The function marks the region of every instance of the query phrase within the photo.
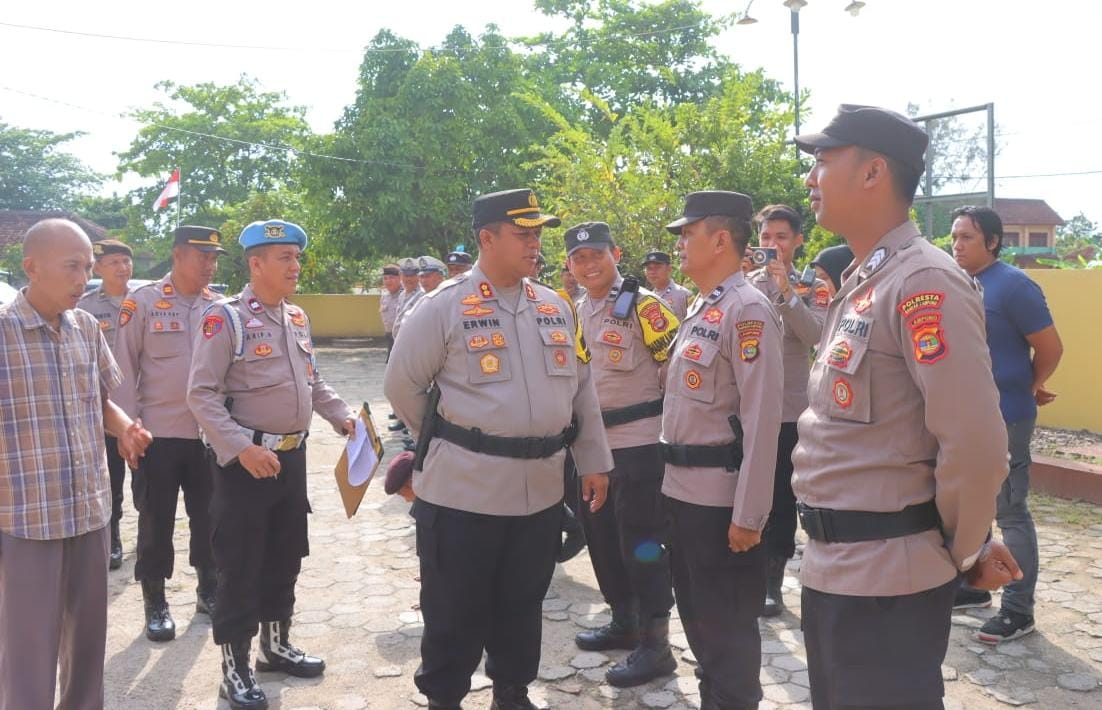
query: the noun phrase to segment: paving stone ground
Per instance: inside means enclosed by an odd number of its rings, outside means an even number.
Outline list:
[[[389,497],[373,482],[355,519],[345,518],[331,475],[343,443],[326,424],[315,417],[308,448],[309,487],[314,513],[310,521],[311,555],[304,560],[291,639],[329,663],[324,678],[303,680],[262,673],[259,678],[275,710],[409,710],[425,704],[411,680],[418,663],[422,620],[416,609],[418,586],[413,524],[404,501]],[[977,642],[972,635],[992,610],[976,610],[956,616],[944,672],[949,710],[982,710],[1021,705],[1044,709],[1102,708],[1102,519],[1094,506],[1045,500],[1035,507],[1041,546],[1042,570],[1038,587],[1038,631],[1025,639],[994,648]],[[132,580],[136,523],[128,490],[123,532],[126,557],[123,569],[111,573],[106,680],[107,708],[123,710],[220,709],[228,706],[217,698],[219,655],[211,640],[209,619],[194,614],[194,574],[187,564],[187,523],[180,503],[176,534],[176,574],[167,587],[179,635],[173,643],[155,644],[144,639],[140,589]],[[604,669],[627,652],[582,653],[571,642],[576,631],[605,623],[608,611],[597,590],[587,553],[557,568],[546,602],[542,667],[530,694],[539,704],[556,708],[694,708],[700,705],[691,656],[675,612],[670,633],[681,659],[677,675],[630,690],[616,690],[603,682]],[[810,708],[806,662],[798,616],[792,612],[763,624],[762,710]],[[380,390],[385,353],[378,349],[320,349],[320,370],[349,402],[368,402],[382,424],[389,410]],[[464,707],[482,710],[490,705],[489,679],[478,673]],[[787,605],[798,612],[798,559],[792,562],[785,585]],[[388,456],[401,448],[390,438]]]

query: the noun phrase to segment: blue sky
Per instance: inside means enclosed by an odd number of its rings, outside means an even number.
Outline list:
[[[301,51],[192,47],[83,37],[0,26],[0,86],[94,109],[89,112],[0,89],[0,121],[24,127],[88,133],[69,148],[97,171],[114,172],[115,152],[125,149],[138,126],[116,115],[155,100],[157,80],[233,82],[241,72],[257,77],[266,89],[286,91],[293,102],[307,106],[313,128],[325,132],[353,97],[361,47],[382,27],[428,46],[437,42],[457,23],[477,31],[492,21],[507,34],[524,34],[549,23],[522,0],[367,2],[209,1],[167,4],[118,0],[108,3],[42,0],[36,3],[4,3],[0,22],[118,35],[229,44],[298,47]],[[1098,89],[1097,27],[1102,26],[1102,3],[1085,0],[870,0],[857,18],[842,11],[849,0],[811,0],[801,14],[800,83],[813,94],[804,121],[805,130],[821,127],[841,102],[875,104],[903,110],[910,101],[931,112],[994,101],[1002,148],[996,166],[997,196],[1044,198],[1067,219],[1081,211],[1102,222],[1102,173],[1056,177],[1019,178],[1024,175],[1102,171],[1102,149],[1092,137],[1102,129],[1102,93]],[[748,69],[759,68],[790,87],[792,79],[792,45],[788,11],[779,0],[755,0],[749,12],[759,23],[734,27],[716,40],[717,48]],[[744,11],[745,1],[703,0],[703,6],[715,14]],[[107,183],[106,193],[136,185],[132,175],[121,183]]]

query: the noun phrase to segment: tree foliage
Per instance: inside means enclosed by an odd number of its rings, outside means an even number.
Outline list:
[[[81,196],[101,183],[102,177],[85,166],[74,156],[62,150],[60,146],[84,134],[78,133],[59,134],[43,130],[24,129],[0,122],[0,209],[35,210],[70,209]]]

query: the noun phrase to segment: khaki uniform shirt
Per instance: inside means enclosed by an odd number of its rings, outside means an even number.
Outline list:
[[[290,434],[308,431],[314,409],[341,434],[346,420],[354,416],[354,412],[324,381],[318,372],[308,319],[303,309],[285,301],[276,309],[268,309],[254,295],[249,285],[238,296],[222,300],[209,310],[195,339],[195,354],[191,363],[187,401],[208,442],[215,452],[220,465],[227,465],[252,443],[252,434],[256,431],[273,434]]]
[[[383,288],[380,299],[380,305],[379,309],[385,332],[389,334],[392,333],[395,325],[398,307],[402,292],[400,289],[393,294]]]
[[[825,283],[817,278],[812,286],[799,285],[797,276],[794,272],[788,275],[794,292],[787,302],[765,269],[760,269],[747,276],[748,280],[766,296],[777,310],[784,332],[784,395],[782,409],[782,422],[796,422],[808,405],[807,387],[810,365],[811,350],[818,345],[826,313],[830,300],[830,293]]]
[[[683,320],[686,316],[692,294],[690,290],[682,286],[671,279],[667,287],[659,291],[655,291],[656,295],[667,303],[678,318]]]
[[[199,439],[198,426],[186,402],[188,374],[191,361],[194,337],[204,312],[214,301],[214,294],[205,287],[188,306],[178,294],[169,273],[158,282],[139,287],[130,293],[121,305],[114,353],[123,374],[123,382],[111,398],[133,418],[139,417],[155,438]]]
[[[125,296],[111,297],[101,287],[85,295],[78,303],[77,307],[93,315],[96,319],[109,347],[113,350],[115,346],[119,311]]]
[[[486,434],[510,437],[547,437],[559,435],[576,415],[580,430],[571,450],[581,475],[609,472],[613,467],[589,366],[579,360],[589,358],[571,306],[550,289],[524,279],[516,292],[502,292],[490,282],[477,263],[471,271],[447,281],[421,301],[408,322],[411,331],[397,338],[384,378],[384,391],[398,417],[414,430],[422,425],[430,384],[435,380],[441,391],[438,413],[447,421],[468,428],[479,428]],[[476,453],[439,438],[431,440],[422,471],[414,471],[413,486],[417,497],[438,505],[481,514],[512,516],[531,515],[561,502],[565,451],[543,459],[521,459]]]
[[[626,320],[614,319],[611,312],[624,279],[618,275],[608,296],[597,301],[588,294],[579,301],[577,308],[585,337],[592,351],[591,369],[601,410],[611,410],[662,398],[662,365],[667,359],[668,348],[680,325],[678,317],[648,289],[639,288],[636,306]],[[657,444],[660,435],[661,418],[657,415],[606,429],[609,446],[614,449]]]
[[[998,492],[1007,473],[1007,440],[985,338],[983,301],[973,282],[948,255],[924,240],[909,220],[883,237],[863,264],[850,266],[830,307],[809,383],[810,406],[799,419],[800,440],[794,454],[793,489],[798,499],[809,506],[841,510],[891,512],[934,499],[941,517],[942,529],[894,539],[849,543],[808,542],[800,569],[803,585],[828,593],[863,596],[909,595],[947,583],[960,571],[971,566],[989,531]]]
[[[672,444],[719,445],[730,443],[735,438],[727,417],[738,415],[743,431],[743,459],[739,471],[730,472],[723,468],[666,466],[663,493],[675,499],[703,506],[733,507],[732,522],[746,529],[762,530],[771,511],[782,399],[782,331],[776,313],[762,294],[738,270],[706,296],[695,300],[673,344],[667,376],[661,439]]]
[[[410,292],[402,291],[398,305],[396,309],[395,318],[392,330],[392,334],[396,338],[400,329],[404,323],[405,317],[409,314],[419,301],[425,294],[424,290],[420,288]]]

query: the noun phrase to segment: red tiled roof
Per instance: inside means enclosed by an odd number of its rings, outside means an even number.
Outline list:
[[[40,211],[32,210],[0,210],[0,248],[21,241],[26,231],[37,222],[50,218],[62,218],[77,222],[92,241],[98,241],[109,237],[107,229],[98,224],[73,213],[61,210]]]
[[[1057,226],[1064,225],[1065,221],[1042,199],[1022,199],[996,198],[994,208],[999,215],[1004,225],[1050,225]]]

